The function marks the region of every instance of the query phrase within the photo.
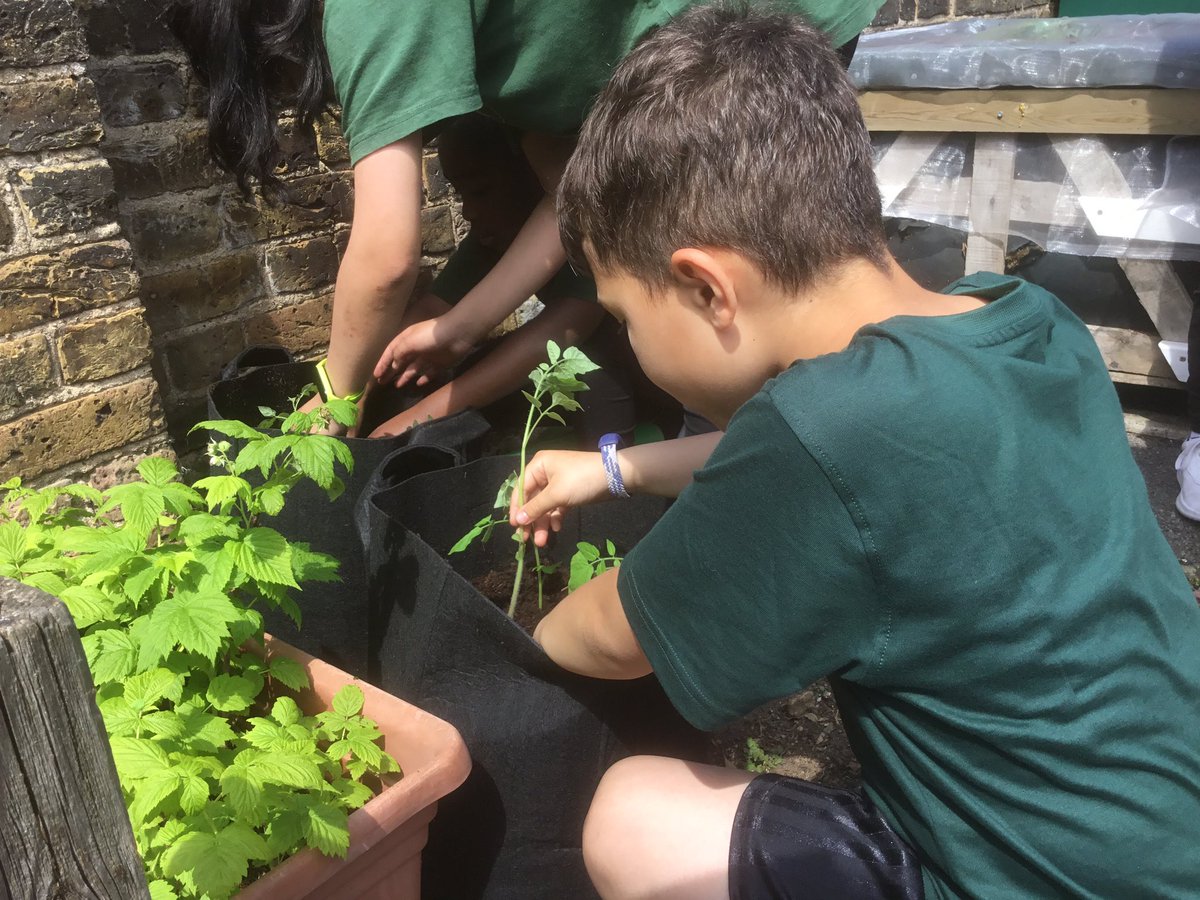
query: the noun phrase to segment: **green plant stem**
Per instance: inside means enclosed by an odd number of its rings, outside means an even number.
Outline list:
[[[518,506],[524,506],[524,483],[528,443],[534,426],[534,413],[537,407],[536,399],[540,396],[540,392],[535,389],[535,403],[531,404],[527,418],[520,451],[519,468],[517,481],[514,487],[517,492]],[[514,618],[523,575],[525,555],[525,541],[520,541],[516,555],[516,573],[508,611],[509,618]]]

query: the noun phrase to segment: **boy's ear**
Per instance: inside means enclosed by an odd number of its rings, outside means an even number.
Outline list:
[[[731,325],[736,315],[738,304],[734,274],[723,254],[698,248],[685,248],[674,251],[670,261],[670,273],[676,289],[682,300],[704,316],[716,327],[723,328]]]

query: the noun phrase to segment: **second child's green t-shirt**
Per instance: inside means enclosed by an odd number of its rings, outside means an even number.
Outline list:
[[[577,130],[615,65],[649,29],[662,24],[698,0],[523,0],[519,3],[477,0],[325,0],[323,32],[352,161],[444,119],[480,109],[522,132],[571,133]],[[882,0],[788,0],[780,5],[805,15],[838,46],[858,34],[872,19]]]
[[[1200,608],[1150,509],[1143,479],[1132,458],[1113,386],[1089,332],[1055,297],[1016,278],[982,274],[958,281],[949,291],[991,299],[982,309],[947,317],[899,317],[862,329],[845,351],[794,363],[738,411],[707,465],[620,568],[619,591],[634,631],[673,702],[695,725],[712,729],[829,675],[870,796],[895,828],[918,851],[928,898],[1195,898],[1200,890]]]

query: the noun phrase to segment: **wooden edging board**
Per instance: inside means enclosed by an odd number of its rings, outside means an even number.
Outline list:
[[[860,94],[860,105],[869,131],[1027,132],[1041,134],[1129,134],[1200,135],[1200,90],[1137,88],[1082,90],[1022,88],[1018,89],[959,90],[868,91]]]

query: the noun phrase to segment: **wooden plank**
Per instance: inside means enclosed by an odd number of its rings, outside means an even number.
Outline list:
[[[1162,340],[1187,342],[1192,315],[1193,302],[1188,292],[1169,262],[1158,260],[1120,259],[1119,263],[1142,305],[1152,320]]]
[[[1015,138],[1008,135],[980,135],[975,140],[968,234],[964,274],[969,275],[982,271],[1003,273],[1008,239],[1016,146]]]
[[[1137,134],[1200,135],[1200,90],[1180,89],[1100,89],[1089,91],[1026,88],[985,90],[868,91],[860,94],[860,105],[869,131],[934,132],[1017,132],[1055,134]]]
[[[102,719],[94,701],[94,688],[75,624],[61,601],[12,580],[0,579],[0,835],[0,880],[14,900],[39,900],[56,897],[84,900],[148,900],[149,894],[119,785]]]
[[[1110,375],[1113,382],[1165,388],[1168,389],[1183,390],[1186,386],[1172,378],[1166,378],[1154,376],[1149,376],[1110,370]]]
[[[1158,346],[1157,338],[1139,331],[1102,326],[1088,325],[1107,367],[1116,379],[1116,373],[1125,373],[1156,379],[1141,383],[1164,383],[1179,384]]]

